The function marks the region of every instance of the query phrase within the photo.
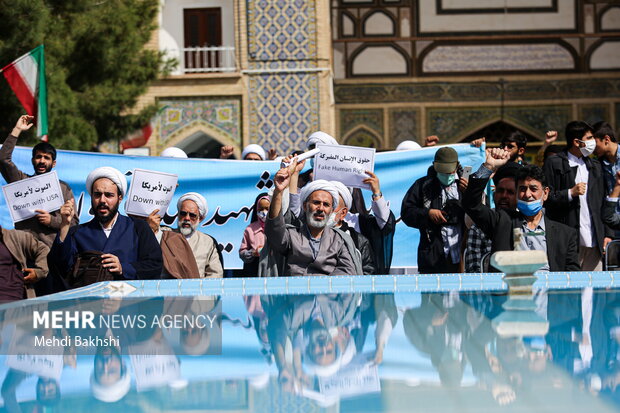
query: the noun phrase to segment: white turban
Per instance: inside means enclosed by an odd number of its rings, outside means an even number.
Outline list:
[[[105,166],[96,169],[90,172],[86,180],[86,187],[90,195],[92,196],[92,187],[95,181],[101,178],[106,178],[111,180],[118,188],[121,194],[124,198],[127,188],[127,181],[125,176],[121,172],[114,168]]]
[[[256,154],[260,156],[262,160],[266,160],[266,153],[265,151],[260,145],[256,144],[250,144],[245,147],[242,152],[242,159],[246,159],[245,158],[248,154],[252,153]]]
[[[113,403],[122,399],[130,390],[130,377],[125,368],[122,376],[117,382],[107,385],[100,384],[95,377],[94,372],[91,374],[90,381],[91,390],[94,397],[102,402]]]
[[[306,148],[309,149],[311,145],[323,144],[330,145],[339,145],[336,139],[330,135],[322,131],[318,131],[311,134],[308,138]]]
[[[190,200],[194,201],[197,205],[199,210],[201,219],[205,218],[207,211],[207,201],[203,196],[198,193],[194,192],[190,192],[185,194],[180,197],[177,203],[177,210],[180,211],[182,203],[186,200]]]
[[[162,157],[179,158],[188,158],[187,154],[181,149],[176,147],[168,147],[162,151],[160,156]]]
[[[342,198],[344,201],[346,208],[350,210],[351,209],[352,199],[352,195],[349,189],[342,183],[338,181],[330,181],[330,182],[337,190],[339,194]]]
[[[397,151],[406,150],[412,150],[421,149],[421,146],[417,143],[413,141],[409,140],[405,140],[400,143],[396,148]]]
[[[310,182],[304,186],[301,190],[300,194],[302,205],[312,193],[319,190],[327,191],[331,195],[333,199],[333,209],[337,208],[339,201],[339,195],[338,191],[334,185],[330,182],[325,180],[316,180]]]

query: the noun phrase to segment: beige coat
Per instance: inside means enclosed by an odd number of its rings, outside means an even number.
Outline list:
[[[193,252],[199,272],[200,278],[223,278],[223,268],[219,258],[216,241],[214,243],[214,238],[198,230],[196,230],[190,237],[186,239]],[[174,232],[179,232],[179,230],[175,228]]]

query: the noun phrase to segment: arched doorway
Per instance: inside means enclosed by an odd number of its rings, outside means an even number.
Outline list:
[[[179,142],[175,146],[185,151],[190,158],[218,158],[220,154],[220,149],[223,145],[218,141],[204,132],[196,132]]]
[[[237,143],[227,137],[217,133],[217,131],[212,131],[203,124],[199,124],[185,130],[174,138],[166,142],[165,147],[175,146],[185,151],[190,158],[219,158],[221,146],[230,145],[235,148],[233,159],[239,159],[240,151]]]

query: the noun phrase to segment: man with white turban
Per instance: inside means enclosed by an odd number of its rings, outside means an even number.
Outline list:
[[[322,131],[318,131],[313,133],[308,137],[306,145],[306,150],[311,150],[316,148],[318,144],[333,145],[339,145],[336,139],[330,135]],[[310,159],[311,168],[305,172],[299,175],[299,186],[302,187],[309,182],[313,180],[314,157]]]
[[[181,149],[177,147],[168,147],[161,152],[160,156],[163,157],[173,158],[186,159],[188,158],[187,154]]]
[[[349,212],[352,205],[352,195],[350,190],[342,183],[338,181],[329,181],[337,190],[339,194],[339,204],[335,212],[333,221],[330,224],[349,235],[352,239],[354,244],[361,256],[363,272],[366,275],[376,274],[376,267],[373,250],[367,237],[358,232],[345,221],[345,218]]]
[[[242,160],[266,160],[267,156],[265,151],[260,145],[256,144],[249,144],[243,149],[242,154]]]
[[[74,199],[66,201],[60,211],[62,220],[59,231],[50,251],[49,259],[60,272],[62,277],[72,282],[69,276],[76,261],[76,256],[87,251],[101,252],[101,265],[111,273],[115,279],[155,279],[160,277],[162,270],[162,258],[160,246],[146,221],[132,219],[120,214],[118,210],[127,189],[126,177],[119,171],[111,167],[101,167],[91,171],[86,180],[86,188],[91,197],[91,208],[94,218],[86,223],[70,227],[71,221],[75,213]]]
[[[198,230],[199,223],[203,221],[206,216],[207,210],[207,201],[203,196],[195,192],[191,192],[185,194],[180,197],[177,203],[178,214],[176,231],[184,235],[193,252],[199,272],[200,278],[221,278],[223,275],[223,268],[217,246],[217,241],[209,235]]]
[[[322,131],[318,131],[311,134],[308,138],[306,148],[310,150],[315,148],[317,144],[338,145],[338,141],[330,135]]]
[[[291,276],[316,275],[349,275],[360,274],[361,266],[356,265],[350,249],[352,242],[346,235],[330,227],[328,223],[338,205],[339,196],[335,187],[327,181],[322,180],[314,181],[303,188],[301,194],[305,220],[300,227],[286,226],[282,211],[282,198],[284,190],[289,186],[291,175],[297,165],[296,159],[289,167],[280,169],[275,176],[275,187],[268,217],[265,227],[267,242],[272,250],[286,259],[282,275]]]

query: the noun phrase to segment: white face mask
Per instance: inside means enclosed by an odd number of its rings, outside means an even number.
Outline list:
[[[583,156],[588,156],[592,154],[593,153],[596,146],[596,142],[595,139],[589,139],[591,140],[582,141],[585,145],[585,147],[581,147],[579,148]]]
[[[258,211],[257,214],[258,219],[263,222],[266,220],[267,214],[269,212],[265,211]]]

